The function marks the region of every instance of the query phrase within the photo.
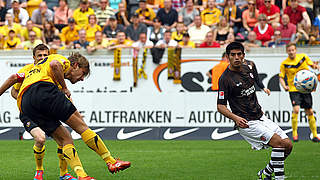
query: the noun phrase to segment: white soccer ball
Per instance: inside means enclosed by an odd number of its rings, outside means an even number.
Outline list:
[[[302,93],[310,93],[316,89],[318,80],[317,81],[317,76],[312,72],[308,70],[299,70],[301,71],[297,72],[294,78],[294,84],[297,90]]]

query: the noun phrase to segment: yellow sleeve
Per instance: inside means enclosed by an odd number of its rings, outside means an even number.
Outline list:
[[[189,41],[191,47],[194,48],[195,48],[195,43],[193,41]]]
[[[149,8],[150,14],[150,20],[152,21],[156,16],[155,11],[154,13],[153,9]]]
[[[205,16],[204,15],[206,10],[203,10],[201,13],[201,17],[203,25],[205,22]]]
[[[67,28],[69,27],[66,27],[62,29],[60,36],[62,42],[65,42],[66,40],[66,36],[65,35],[68,30]]]
[[[306,59],[307,66],[308,64],[310,66],[314,64],[312,60],[305,54],[304,53],[304,56]]]
[[[280,70],[279,77],[284,78],[285,76],[285,68],[283,62],[280,66]]]

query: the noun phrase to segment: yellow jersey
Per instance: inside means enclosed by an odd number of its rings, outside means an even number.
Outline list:
[[[214,24],[219,22],[220,20],[220,16],[222,15],[220,10],[217,8],[213,8],[213,10],[207,9],[203,10],[201,13],[202,22],[204,25],[208,25],[210,26]]]
[[[28,64],[26,65],[20,69],[17,73],[25,74],[29,71],[34,67],[34,64]],[[15,83],[13,86],[14,89],[19,90],[22,84],[23,83]]]
[[[309,66],[313,65],[313,63],[307,55],[302,53],[303,54],[296,54],[296,56],[294,59],[290,59],[289,57],[281,63],[280,68],[280,72],[279,77],[284,78],[287,76],[287,81],[289,88],[289,92],[295,92],[299,91],[295,88],[294,83],[294,78],[297,72],[304,69],[309,70]]]
[[[22,28],[21,33],[21,37],[23,37],[25,41],[29,40],[29,32],[27,28]],[[36,27],[32,27],[32,32],[33,30],[36,34],[37,38],[39,38],[40,40],[41,36],[41,29],[40,29]]]
[[[183,41],[180,41],[178,44],[182,46],[187,46],[193,48],[195,48],[195,43],[192,41],[188,41],[187,45],[186,43],[185,45]]]
[[[54,79],[53,75],[51,71],[50,63],[54,60],[56,60],[62,65],[64,73],[68,71],[70,67],[70,61],[65,57],[61,55],[57,54],[52,54],[43,60],[39,62],[25,74],[25,78],[20,88],[19,93],[17,99],[17,103],[20,110],[21,110],[21,102],[22,96],[27,89],[33,84],[37,82],[43,81],[44,82],[49,82],[61,87]]]
[[[80,27],[76,25],[73,30],[68,26],[64,27],[61,31],[60,37],[62,42],[65,42],[65,44],[68,44],[79,39],[79,34],[78,32],[81,28]]]
[[[73,13],[73,17],[75,20],[78,26],[81,26],[79,27],[84,28],[87,24],[88,26],[89,22],[88,19],[89,15],[94,15],[94,10],[90,8],[86,9],[88,10],[84,12],[81,11],[81,8],[76,9]]]
[[[90,42],[94,40],[95,40],[95,35],[96,31],[102,31],[102,28],[98,25],[96,23],[94,27],[91,27],[88,23],[84,29],[86,30],[86,38],[88,42]]]

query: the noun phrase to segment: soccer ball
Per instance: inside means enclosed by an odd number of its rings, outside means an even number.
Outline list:
[[[301,71],[297,72],[294,78],[294,84],[297,90],[302,93],[310,93],[316,89],[317,85],[317,76],[312,72],[308,70],[299,70]]]

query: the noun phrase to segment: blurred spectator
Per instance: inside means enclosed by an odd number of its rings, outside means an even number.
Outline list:
[[[82,29],[80,30],[79,31],[79,40],[73,41],[73,49],[87,49],[87,47],[89,44],[89,43],[86,39],[86,31]]]
[[[79,7],[79,2],[80,4],[79,0],[68,0],[68,4],[69,8],[73,9],[73,10]]]
[[[3,31],[5,36],[8,36],[9,30],[14,30],[14,31],[16,35],[16,36],[20,38],[21,36],[21,32],[22,28],[20,24],[16,23],[13,22],[13,19],[12,14],[8,13],[7,13],[5,18],[6,20],[6,25],[2,26],[2,31]]]
[[[22,48],[21,43],[21,42],[20,38],[16,37],[16,35],[15,31],[11,29],[11,31],[10,29],[8,33],[8,37],[4,42],[4,49],[9,50],[15,49],[19,49]]]
[[[54,8],[59,6],[59,1],[55,0],[44,0],[44,3],[45,1],[47,6],[50,10],[54,10]]]
[[[48,44],[50,46],[52,44],[54,36],[59,36],[59,30],[55,28],[55,27],[52,21],[48,22],[49,21],[45,21],[43,27],[42,35],[42,39],[43,43]]]
[[[248,32],[252,31],[258,22],[259,11],[256,9],[255,5],[254,0],[249,0],[248,3],[248,9],[243,12],[242,15],[242,22],[244,27]]]
[[[317,27],[318,27],[318,28],[320,32],[320,15],[319,15],[315,18],[314,23],[313,25]]]
[[[131,19],[132,20],[132,24],[128,26],[125,30],[126,36],[127,36],[129,40],[136,41],[139,39],[139,34],[145,32],[143,33],[147,33],[147,26],[144,24],[140,22],[139,16],[138,14],[134,14]]]
[[[108,22],[107,24],[109,18],[115,14],[113,10],[109,5],[109,1],[107,0],[100,0],[100,8],[98,8],[95,12],[96,18],[97,16],[97,22],[98,20],[97,24],[102,27],[103,27],[108,24]]]
[[[187,0],[186,3],[186,7],[182,8],[180,12],[179,10],[179,16],[178,20],[179,22],[183,21],[184,25],[188,27],[189,28],[194,25],[193,21],[194,21],[195,16],[197,16],[199,15],[199,11],[198,10],[194,8],[193,0]]]
[[[124,26],[122,24],[118,24],[117,21],[116,17],[115,16],[111,16],[109,19],[109,25],[105,26],[103,29],[103,36],[107,38],[116,38],[117,32],[120,31],[124,31]]]
[[[161,23],[158,18],[155,18],[153,21],[153,27],[149,27],[148,30],[147,34],[147,38],[155,44],[160,40],[163,39],[164,35],[165,29],[161,27]]]
[[[280,17],[280,11],[279,7],[273,4],[271,4],[271,0],[265,0],[264,6],[260,7],[259,12],[261,14],[266,14],[267,18],[267,23],[271,25],[274,29],[278,27],[279,27]]]
[[[274,32],[274,36],[272,37],[272,41],[266,42],[266,46],[269,47],[275,48],[278,47],[285,46],[286,44],[286,43],[282,41],[281,34],[282,33],[278,30],[275,30]]]
[[[286,7],[285,11],[284,9],[284,14],[288,14],[288,15],[290,18],[290,22],[297,25],[297,31],[305,35],[309,33],[311,26],[311,22],[307,12],[305,8],[299,5],[297,0],[290,0],[290,6]]]
[[[156,45],[154,46],[157,48],[165,49],[166,48],[170,47],[174,48],[172,47],[177,47],[178,43],[175,40],[171,39],[171,31],[167,30],[168,31],[165,31],[164,35],[164,39],[158,41]]]
[[[182,42],[183,35],[185,32],[185,27],[183,23],[182,22],[178,22],[176,26],[176,31],[172,32],[172,39],[179,43],[181,40]]]
[[[157,13],[157,17],[166,30],[170,30],[174,28],[175,28],[178,18],[178,14],[176,10],[172,8],[172,1],[170,0],[164,0],[164,8],[159,9],[159,11]]]
[[[221,46],[225,45],[223,44],[228,44],[228,35],[234,33],[232,28],[229,25],[225,16],[221,16],[217,27],[213,32],[213,37],[214,41],[218,42],[220,45]]]
[[[298,1],[299,5],[300,5],[305,8],[311,21],[312,24],[315,17],[316,14],[314,13],[313,8],[313,0],[300,0]]]
[[[118,23],[123,25],[124,26],[129,26],[130,24],[129,20],[128,19],[129,17],[125,7],[125,4],[123,3],[119,3],[119,10],[116,14],[116,16]]]
[[[4,4],[5,9],[7,10],[12,8],[12,4],[13,0],[1,0]],[[17,0],[18,4],[20,1],[20,7],[22,8],[26,8],[27,6],[27,0]]]
[[[0,0],[0,25],[2,25],[5,20],[5,15],[7,11],[7,9],[5,7],[5,2],[2,0]]]
[[[246,51],[250,51],[250,48],[257,48],[262,46],[262,42],[261,41],[256,39],[257,37],[255,32],[254,31],[250,31],[248,35],[248,41],[247,39],[244,43],[244,46],[246,50]]]
[[[96,17],[93,13],[93,15],[89,15],[89,24],[84,27],[84,30],[86,30],[86,35],[87,41],[91,42],[92,41],[95,39],[95,32],[100,31],[102,31],[102,29],[97,23]]]
[[[22,42],[22,47],[26,50],[32,49],[36,46],[43,43],[42,42],[39,38],[38,40],[36,34],[34,31],[30,31],[29,34],[29,40]]]
[[[320,36],[318,27],[314,26],[312,26],[311,29],[311,31],[309,35],[309,41],[308,45],[314,46],[315,45],[320,45],[320,41],[319,40]]]
[[[216,4],[215,2],[217,8],[222,12],[226,4],[226,1],[224,0],[216,0]]]
[[[223,15],[226,19],[226,20],[229,25],[233,30],[233,33],[236,34],[244,31],[244,30],[241,17],[242,17],[242,13],[240,9],[235,4],[235,0],[226,0],[226,5],[223,11]]]
[[[47,8],[46,2],[41,2],[38,9],[37,9],[33,11],[31,19],[35,26],[41,29],[43,28],[43,23],[46,21],[52,21],[53,23],[54,12]]]
[[[72,17],[73,15],[73,10],[68,7],[67,0],[59,0],[59,6],[54,8],[54,23],[56,28],[60,31],[61,31],[63,27],[67,26],[68,22],[68,19]]]
[[[277,28],[281,33],[281,37],[286,44],[288,44],[290,41],[293,42],[295,38],[296,32],[296,25],[292,24],[288,15],[287,14],[283,14],[282,17],[282,23],[279,28]]]
[[[201,17],[199,16],[195,16],[194,22],[194,26],[190,27],[188,31],[188,32],[190,36],[190,40],[196,43],[197,48],[203,40],[204,40],[206,35],[210,30],[211,29],[207,26],[202,24]]]
[[[255,2],[256,6],[255,4],[256,9],[260,10],[259,9],[263,6],[264,6],[264,0],[256,0]],[[249,0],[248,2],[248,8],[249,6]]]
[[[144,48],[152,48],[154,46],[153,42],[147,39],[147,35],[144,31],[143,33],[140,33],[139,38],[139,40],[133,43],[132,46],[132,47],[137,49],[138,50]]]
[[[241,11],[245,10],[248,6],[248,4],[247,0],[236,0],[235,5],[241,9]]]
[[[127,11],[129,15],[129,17],[130,19],[132,15],[135,14],[136,11],[139,7],[139,0],[125,0]]]
[[[270,41],[272,36],[273,36],[274,32],[274,31],[271,25],[267,24],[267,16],[264,14],[260,14],[258,18],[259,21],[257,26],[255,27],[253,31],[255,32],[257,36],[257,40],[259,40],[261,41],[263,46],[265,46],[265,42]]]
[[[181,8],[185,7],[185,1],[183,0],[174,0],[170,1],[172,2],[172,8],[176,10],[178,13],[181,9]]]
[[[95,40],[94,40],[90,42],[88,48],[87,46],[88,53],[91,53],[99,49],[106,49],[108,46],[108,40],[103,38],[102,32],[100,31],[96,31],[95,34]]]
[[[88,0],[89,4],[89,8],[90,6],[94,11],[98,9],[100,5],[100,4],[99,0]]]
[[[60,35],[62,43],[66,45],[68,45],[72,42],[79,39],[78,32],[81,28],[75,24],[75,22],[74,18],[69,18],[68,22],[68,26],[64,27],[62,30]]]
[[[50,47],[50,54],[57,54],[57,52],[58,50],[62,50],[66,49],[66,48],[61,41],[60,37],[58,36],[54,36],[53,39],[53,41]]]
[[[8,12],[9,13],[13,15],[14,22],[17,23],[22,24],[20,25],[25,26],[27,21],[28,21],[29,17],[28,12],[24,9],[20,7],[19,0],[12,0],[12,9],[9,9]]]
[[[75,20],[77,25],[82,28],[88,25],[88,17],[89,15],[93,15],[94,13],[93,9],[89,7],[89,5],[88,0],[80,0],[80,7],[74,11],[73,16],[73,17]]]
[[[26,26],[27,27],[22,28],[21,33],[21,40],[24,41],[29,40],[29,35],[30,31],[34,31],[36,33],[37,39],[41,39],[42,33],[40,29],[34,26],[33,27],[33,22],[30,20],[28,20]]]
[[[205,37],[205,39],[203,43],[201,43],[199,47],[202,48],[219,48],[220,46],[220,44],[218,42],[214,41],[213,37],[213,33],[214,32],[211,31],[207,32],[207,33]]]
[[[108,46],[108,50],[110,50],[118,48],[129,48],[131,47],[133,42],[130,40],[126,39],[126,35],[125,32],[119,31],[118,33],[117,31],[117,35],[116,39],[110,41],[109,45]]]
[[[147,7],[147,5],[146,0],[140,0],[139,3],[139,7],[136,11],[137,14],[139,14],[139,16],[143,16],[144,18],[144,22],[142,23],[145,23],[147,25],[153,25],[153,20],[156,16],[155,12],[151,8]]]
[[[194,42],[192,41],[190,41],[190,37],[188,33],[184,33],[183,36],[182,41],[181,41],[178,43],[178,47],[183,48],[194,48],[196,47]]]
[[[210,26],[213,30],[219,21],[220,16],[222,15],[220,10],[215,6],[215,0],[208,0],[207,7],[201,12],[201,16],[202,22],[203,24],[208,26]]]
[[[123,0],[109,0],[109,5],[115,12],[119,10],[119,4],[121,3],[125,4],[126,2]]]

